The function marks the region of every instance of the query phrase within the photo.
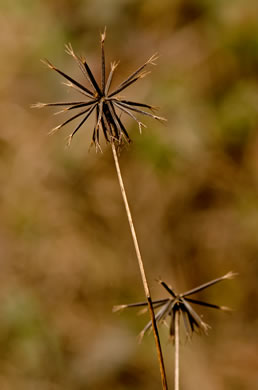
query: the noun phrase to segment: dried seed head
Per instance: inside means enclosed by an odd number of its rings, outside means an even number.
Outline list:
[[[159,309],[156,313],[155,318],[157,323],[166,323],[166,318],[171,317],[169,329],[169,333],[170,339],[174,339],[176,313],[180,314],[182,318],[187,338],[190,338],[194,332],[207,334],[210,326],[202,320],[202,318],[193,307],[192,304],[217,309],[224,311],[231,311],[231,309],[225,306],[221,306],[190,298],[188,297],[191,295],[226,279],[231,279],[237,275],[235,272],[230,272],[225,275],[197,287],[184,293],[178,294],[168,285],[159,278],[158,281],[166,290],[170,294],[170,298],[153,301],[152,302],[154,310]],[[146,313],[148,302],[138,302],[140,303],[126,304],[113,307],[113,312],[127,308],[132,308],[134,307],[141,308],[139,314]],[[141,332],[139,336],[139,341],[141,341],[145,333],[151,329],[151,320]]]
[[[159,121],[166,121],[166,119],[153,114],[152,112],[146,111],[142,108],[152,111],[158,108],[144,103],[125,100],[118,94],[127,88],[138,80],[147,76],[150,72],[145,70],[148,65],[154,65],[158,57],[156,53],[137,69],[113,91],[109,92],[112,83],[113,75],[118,65],[118,62],[112,62],[108,78],[106,79],[104,44],[106,36],[106,27],[100,35],[101,49],[101,85],[98,84],[86,60],[83,56],[77,56],[72,47],[71,43],[65,44],[65,52],[74,58],[80,69],[84,75],[89,87],[77,81],[59,69],[47,60],[42,60],[43,63],[66,79],[65,85],[76,90],[84,96],[85,101],[54,103],[38,103],[33,105],[34,108],[42,108],[48,106],[62,106],[63,108],[60,113],[81,108],[83,110],[50,131],[51,135],[66,125],[84,114],[83,119],[72,133],[68,136],[68,144],[69,146],[74,135],[82,126],[94,110],[96,114],[95,124],[93,129],[92,142],[96,146],[96,150],[101,150],[100,145],[100,131],[101,129],[107,143],[114,142],[120,144],[124,142],[131,142],[129,135],[121,119],[121,114],[124,114],[132,118],[138,125],[140,133],[143,127],[147,127],[142,122],[138,120],[134,113],[148,116]]]

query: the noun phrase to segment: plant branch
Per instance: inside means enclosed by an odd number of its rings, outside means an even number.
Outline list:
[[[154,313],[150,292],[145,272],[143,261],[141,255],[136,233],[134,226],[132,217],[122,177],[115,144],[112,139],[111,143],[114,160],[120,187],[122,196],[124,203],[129,224],[132,236],[137,258],[141,276],[145,294],[147,301],[151,319],[153,332],[155,340],[158,357],[160,368],[161,377],[163,390],[167,390],[168,389],[165,369],[163,356],[161,348],[160,340]]]

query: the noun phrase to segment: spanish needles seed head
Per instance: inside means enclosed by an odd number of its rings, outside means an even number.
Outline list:
[[[155,317],[157,323],[164,323],[170,315],[169,335],[174,340],[175,332],[175,322],[176,312],[178,312],[182,318],[187,337],[191,337],[194,332],[207,334],[208,330],[211,327],[203,321],[201,317],[192,306],[193,304],[226,311],[230,311],[231,309],[225,306],[221,306],[196,299],[189,298],[189,296],[198,292],[226,279],[231,279],[235,277],[237,273],[230,272],[223,276],[208,282],[190,290],[180,294],[178,294],[169,286],[163,281],[159,279],[159,283],[166,289],[170,296],[169,298],[152,301],[153,307],[155,309],[159,309],[156,314]],[[143,313],[148,304],[147,302],[137,302],[139,303],[125,304],[113,307],[113,313],[127,308],[131,308],[135,307],[142,308],[140,313]],[[149,330],[151,330],[151,320],[140,333],[139,338],[141,340],[145,333]]]
[[[124,141],[130,144],[131,140],[125,127],[121,120],[121,114],[123,113],[134,119],[137,123],[140,131],[145,125],[137,119],[136,114],[144,115],[160,121],[166,121],[166,119],[158,116],[153,113],[157,108],[148,104],[127,100],[117,95],[138,80],[144,77],[149,73],[145,70],[148,65],[154,65],[158,55],[151,56],[145,63],[138,68],[113,90],[110,92],[113,76],[119,62],[111,62],[109,76],[106,79],[106,71],[104,45],[106,34],[105,30],[101,35],[101,83],[98,84],[85,58],[75,54],[70,43],[64,47],[67,54],[73,57],[85,77],[88,87],[74,79],[56,67],[47,60],[42,61],[47,66],[58,73],[68,81],[64,84],[69,87],[74,89],[82,95],[82,99],[78,101],[67,102],[37,103],[31,107],[38,108],[49,106],[64,108],[59,113],[73,110],[77,113],[50,131],[50,134],[54,133],[67,124],[79,118],[81,118],[77,126],[68,138],[68,145],[70,145],[73,137],[77,132],[85,123],[92,113],[95,111],[95,124],[93,129],[92,142],[96,147],[96,150],[100,149],[100,131],[101,129],[107,143],[114,142],[120,144]],[[151,112],[145,110],[150,110]]]

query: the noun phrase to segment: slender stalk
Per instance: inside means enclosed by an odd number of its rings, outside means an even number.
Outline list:
[[[122,177],[119,163],[115,143],[111,141],[112,150],[115,164],[121,192],[123,199],[131,232],[135,249],[139,267],[143,285],[148,305],[150,315],[152,324],[153,332],[155,340],[157,352],[160,368],[161,378],[163,390],[167,390],[168,389],[165,369],[163,356],[161,348],[160,340],[156,322],[149,288],[146,276],[143,262],[136,234],[130,209],[128,202],[126,193]]]
[[[179,332],[179,319],[180,313],[177,309],[175,312],[175,351],[174,370],[174,390],[179,390],[179,341],[180,337]]]

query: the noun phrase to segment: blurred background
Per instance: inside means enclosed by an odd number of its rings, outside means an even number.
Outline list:
[[[146,336],[141,345],[136,337],[149,319],[148,314],[139,317],[134,309],[112,314],[113,305],[144,300],[144,294],[110,148],[102,142],[103,155],[89,148],[92,132],[92,122],[81,129],[69,149],[65,149],[66,137],[75,126],[68,126],[52,137],[46,136],[49,130],[63,121],[65,116],[54,116],[51,108],[31,110],[31,103],[69,100],[74,94],[59,82],[64,80],[41,63],[40,58],[47,58],[64,71],[82,82],[83,77],[71,57],[64,53],[64,45],[70,41],[77,53],[84,53],[97,78],[100,74],[100,32],[107,25],[106,53],[107,61],[120,60],[113,86],[118,83],[156,52],[161,56],[149,76],[128,89],[125,97],[159,106],[159,114],[169,119],[166,126],[147,118],[141,118],[147,126],[140,136],[135,122],[123,117],[134,143],[120,154],[120,162],[153,297],[158,300],[168,295],[155,280],[160,277],[180,292],[222,275],[231,270],[239,273],[239,277],[212,287],[198,294],[198,298],[235,309],[229,314],[200,307],[196,309],[212,327],[208,337],[195,335],[191,342],[181,341],[181,390],[256,389],[258,377],[258,319],[257,315],[258,229],[258,3],[251,0],[161,0],[0,0],[1,52],[0,114],[1,118],[0,151],[0,265],[0,390],[161,389],[153,335]],[[168,329],[163,325],[160,332],[168,376],[169,388],[173,389],[173,345],[168,339]]]

